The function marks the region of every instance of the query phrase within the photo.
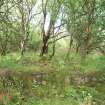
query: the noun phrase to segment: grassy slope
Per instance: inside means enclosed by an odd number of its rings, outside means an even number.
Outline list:
[[[88,57],[85,65],[81,65],[80,62],[80,56],[70,55],[70,60],[71,61],[67,62],[64,60],[65,56],[63,56],[63,54],[56,55],[51,61],[50,59],[45,57],[41,58],[39,57],[37,53],[29,52],[31,53],[26,53],[24,57],[21,58],[20,54],[19,53],[15,53],[9,54],[8,55],[4,57],[0,57],[0,70],[7,70],[7,69],[15,71],[23,71],[27,72],[44,71],[48,72],[51,71],[57,71],[62,74],[62,73],[66,74],[70,72],[79,70],[81,72],[92,72],[99,71],[98,75],[99,79],[101,78],[104,82],[105,78],[104,75],[102,77],[101,75],[104,74],[105,65],[105,57],[103,56],[90,56]],[[50,98],[39,99],[31,98],[28,99],[27,102],[24,102],[23,105],[81,105],[81,103],[84,103],[87,98],[87,101],[92,100],[97,101],[98,104],[95,105],[104,105],[105,93],[105,85],[103,84],[99,84],[101,85],[96,85],[96,87],[92,87],[82,86],[75,88],[75,86],[68,86],[64,94],[63,99],[62,96],[58,96]],[[50,91],[52,96],[52,93],[56,91],[51,89]],[[20,100],[18,97],[17,101],[18,99],[17,103],[21,101],[21,97]],[[41,89],[44,91],[46,91],[46,89]],[[41,91],[40,88],[39,91]],[[82,105],[87,105],[85,104],[84,104]],[[16,103],[14,104],[16,105]],[[61,88],[62,90],[62,87]]]

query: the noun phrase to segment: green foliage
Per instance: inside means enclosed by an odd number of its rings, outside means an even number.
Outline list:
[[[0,55],[1,53],[0,60],[0,104],[7,105],[105,105],[105,57],[105,50],[104,52],[105,44],[105,18],[105,0],[40,0],[0,0]],[[50,51],[42,57],[39,57],[39,54],[42,47],[46,50],[45,53],[47,52],[47,45]],[[53,46],[55,43],[55,56],[51,57],[52,52],[54,51]],[[22,51],[25,52],[23,56],[21,54]],[[10,95],[14,99],[10,100]],[[59,39],[63,39],[62,41],[58,41]],[[48,29],[46,31],[46,24]],[[100,51],[103,55],[99,54]],[[69,38],[63,38],[69,36]],[[66,56],[68,50],[68,56]]]

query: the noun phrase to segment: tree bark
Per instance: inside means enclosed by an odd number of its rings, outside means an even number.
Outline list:
[[[43,36],[43,43],[41,51],[41,54],[39,55],[43,56],[43,55],[48,53],[48,40],[49,40],[48,36]]]

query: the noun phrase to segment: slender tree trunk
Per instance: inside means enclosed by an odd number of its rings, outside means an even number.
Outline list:
[[[21,55],[24,55],[25,49],[25,41],[21,41]]]
[[[52,58],[55,54],[55,50],[56,44],[54,41],[53,46],[53,51],[51,56]]]
[[[87,20],[85,32],[86,32],[86,36],[84,40],[84,42],[82,46],[83,46],[82,49],[83,47],[82,51],[81,55],[82,53],[81,57],[81,61],[84,63],[85,63],[87,54],[88,54],[90,43],[92,36],[92,27],[93,29],[92,25],[94,21],[94,17],[93,19],[94,14],[95,4],[95,0],[86,0],[87,16]]]
[[[44,26],[45,22],[43,25],[42,31],[43,39],[43,43],[40,56],[44,56],[43,55],[48,53],[48,42],[50,38],[52,26],[53,25],[53,21],[51,20],[50,19],[49,29],[48,27],[47,33],[45,33]],[[45,20],[44,19],[44,21],[45,21]]]
[[[7,48],[8,42],[7,44],[8,40],[8,29],[6,27],[5,35],[5,39],[6,40],[2,41],[4,39],[1,39],[1,55],[4,56],[5,56],[7,52]],[[3,36],[3,38],[4,38],[4,37]]]
[[[72,47],[73,41],[72,35],[71,35],[69,44],[69,48],[67,54],[66,55],[66,59],[69,59],[70,52]]]
[[[80,53],[79,52],[80,45],[78,43],[76,46],[76,54]]]
[[[20,46],[21,54],[23,57],[25,50],[25,41],[26,37],[25,39],[26,35],[26,28],[25,24],[26,20],[24,10],[24,4],[23,0],[22,0],[22,4],[21,15],[21,30],[22,28],[21,33],[21,39]]]
[[[43,56],[43,55],[48,53],[48,39],[50,39],[46,36],[44,36],[43,39],[43,43],[41,51],[41,54],[39,55]]]
[[[52,50],[51,59],[55,54],[55,53],[56,47],[55,49],[56,45],[55,39],[56,41],[56,39],[55,36],[53,42]],[[53,28],[53,33],[52,31],[53,35],[54,36],[55,35],[54,30],[54,24],[52,30]]]

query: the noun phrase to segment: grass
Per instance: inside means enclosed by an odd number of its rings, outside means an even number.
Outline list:
[[[34,54],[36,53],[31,52],[30,53],[26,53],[25,56],[21,57],[22,56],[18,53],[14,53],[6,55],[7,56],[0,57],[0,68],[3,69],[8,69],[18,71],[34,71],[39,69],[39,67],[36,63],[39,61],[39,57]]]
[[[20,54],[16,52],[17,53],[12,53],[8,54],[5,56],[0,56],[0,68],[7,69],[15,70],[30,71],[34,71],[42,68],[41,67],[41,66],[44,67],[46,66],[44,65],[51,66],[51,65],[58,68],[55,68],[59,70],[64,69],[62,70],[67,69],[81,69],[89,71],[90,70],[104,70],[105,68],[105,56],[98,56],[94,57],[94,55],[89,56],[86,61],[86,64],[85,65],[81,65],[80,62],[80,57],[79,55],[71,54],[70,57],[70,61],[68,62],[65,61],[65,56],[63,54],[59,55],[58,54],[50,60],[50,59],[45,57],[41,58],[39,57],[38,53],[31,52],[25,53],[25,54],[22,58]],[[51,70],[51,67],[48,67],[49,70],[50,68]],[[44,69],[47,69],[47,67],[46,68]]]
[[[65,91],[64,95],[58,95],[50,97],[45,97],[45,96],[41,98],[40,97],[32,96],[34,97],[30,96],[32,97],[27,97],[27,99],[23,100],[21,95],[19,94],[15,97],[14,101],[13,101],[9,103],[4,105],[92,105],[93,102],[94,104],[95,105],[104,105],[105,103],[105,99],[104,101],[105,97],[104,94],[101,93],[95,89],[91,88],[92,87],[87,87],[83,86],[76,88],[72,86],[68,87],[66,87],[66,91]]]
[[[85,103],[90,103],[90,105],[91,105],[91,100],[94,104],[95,105],[105,105],[105,86],[103,82],[105,81],[105,70],[104,72],[105,66],[105,56],[99,55],[100,56],[93,55],[89,55],[86,60],[86,62],[83,66],[80,62],[80,57],[79,55],[71,54],[70,56],[70,60],[69,62],[65,60],[65,57],[63,53],[59,54],[58,53],[51,59],[48,57],[39,57],[38,53],[31,52],[25,53],[25,54],[22,58],[21,55],[19,53],[16,52],[8,54],[5,56],[0,56],[0,70],[11,70],[15,71],[32,72],[41,71],[48,72],[53,71],[54,75],[56,75],[57,76],[50,75],[49,82],[49,84],[45,86],[35,85],[35,83],[32,87],[32,90],[34,95],[30,96],[26,95],[26,100],[23,100],[23,94],[22,96],[21,92],[27,90],[27,89],[20,90],[23,88],[18,85],[16,89],[16,87],[8,87],[9,91],[13,93],[14,99],[14,101],[10,103],[6,103],[3,105],[89,105]],[[94,85],[96,86],[80,85],[73,85],[73,84],[65,86],[62,81],[66,75],[70,75],[72,72],[76,72],[78,71],[81,73],[89,73],[94,76],[98,78],[98,80],[101,80],[102,82],[98,82]],[[22,80],[17,79],[16,78],[17,83]],[[94,75],[91,73],[95,72],[95,74]],[[2,85],[0,83],[0,85],[2,89]]]

